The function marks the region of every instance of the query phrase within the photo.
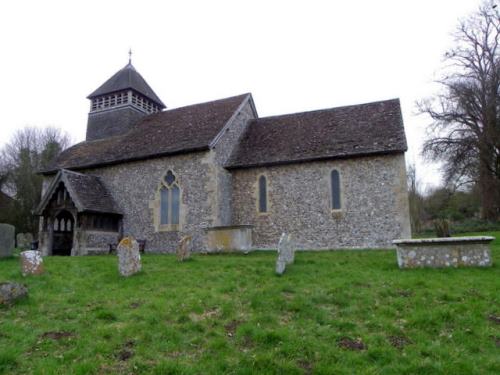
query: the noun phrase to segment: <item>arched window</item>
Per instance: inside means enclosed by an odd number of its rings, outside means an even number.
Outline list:
[[[338,171],[336,170],[332,170],[331,173],[331,208],[335,210],[341,209],[341,202],[340,181],[340,175]]]
[[[59,221],[57,218],[54,220],[54,224],[53,227],[54,231],[59,231]]]
[[[267,181],[265,176],[260,176],[258,182],[258,206],[259,212],[264,213],[268,212],[267,211]]]
[[[162,180],[162,184],[160,188],[160,225],[179,225],[180,207],[180,189],[177,183],[177,180],[173,172],[169,170]]]

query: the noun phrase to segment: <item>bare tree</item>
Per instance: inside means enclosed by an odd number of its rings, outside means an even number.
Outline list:
[[[430,135],[423,148],[423,155],[430,159],[439,159],[443,161],[446,182],[455,186],[478,184],[481,194],[482,218],[493,220],[498,219],[500,212],[500,52],[499,46],[500,30],[500,17],[496,3],[490,0],[483,3],[478,11],[460,23],[455,33],[455,47],[445,54],[445,74],[438,82],[443,90],[432,98],[418,102],[419,111],[429,115],[433,121],[429,128]]]
[[[417,176],[416,166],[412,163],[407,165],[407,178],[408,190],[409,204],[410,216],[411,228],[413,233],[419,233],[422,229],[424,211],[423,206],[423,197],[420,190],[420,185]]]
[[[17,131],[0,152],[0,182],[5,190],[15,197],[10,222],[16,226],[18,231],[26,231],[35,234],[37,230],[37,219],[32,215],[32,211],[41,199],[41,194],[43,178],[38,172],[49,166],[54,157],[70,145],[70,137],[59,130],[51,127],[43,129],[32,127],[27,127]]]

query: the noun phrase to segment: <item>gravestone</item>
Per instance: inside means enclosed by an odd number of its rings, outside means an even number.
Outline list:
[[[26,251],[20,252],[21,270],[23,276],[32,275],[39,275],[44,272],[43,261],[40,251],[30,250]]]
[[[12,256],[15,244],[15,227],[11,225],[7,224],[0,224],[0,258]]]
[[[23,250],[26,250],[31,249],[31,245],[33,241],[33,235],[30,233],[18,233],[16,237],[17,247]]]
[[[276,266],[275,270],[278,275],[282,275],[285,271],[287,265],[294,263],[295,250],[291,235],[291,234],[282,233],[278,246],[278,257],[276,262]]]
[[[27,288],[24,285],[12,282],[6,282],[4,283],[0,283],[0,305],[9,305],[16,301],[16,300],[27,296],[28,292]]]
[[[123,276],[127,277],[132,275],[141,271],[141,261],[138,242],[132,237],[124,237],[120,242],[117,247],[118,263],[119,273]]]
[[[190,248],[192,236],[187,235],[182,237],[178,244],[178,246],[176,250],[177,260],[182,262],[190,258],[191,254]]]

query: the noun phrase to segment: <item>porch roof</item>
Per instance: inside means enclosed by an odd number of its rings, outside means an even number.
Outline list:
[[[41,216],[43,212],[61,181],[67,190],[76,207],[78,212],[90,212],[114,214],[121,215],[122,213],[111,195],[106,188],[100,179],[96,176],[79,173],[63,169],[61,169],[54,178],[35,211],[35,215]]]

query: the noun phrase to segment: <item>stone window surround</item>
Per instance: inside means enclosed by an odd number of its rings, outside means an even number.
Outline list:
[[[271,207],[270,194],[271,190],[269,181],[269,177],[267,173],[263,172],[258,174],[257,177],[255,184],[255,203],[256,211],[259,216],[266,216],[270,214],[271,212]],[[266,202],[266,209],[268,209],[264,212],[260,211],[260,184],[259,182],[262,176],[263,177],[265,178],[266,186],[266,196],[265,194]]]
[[[344,210],[344,198],[343,179],[341,170],[337,168],[333,168],[328,171],[329,198],[329,207],[333,215],[334,214],[338,214],[343,212]],[[332,174],[333,170],[338,172],[339,182],[339,192],[340,208],[337,209],[333,208],[333,193],[332,178]]]
[[[162,175],[155,192],[154,199],[150,202],[149,206],[153,211],[153,223],[155,232],[173,232],[182,230],[182,215],[183,209],[182,198],[183,190],[181,186],[180,180],[178,176],[172,168],[168,168],[166,173]],[[161,190],[166,187],[168,188],[164,181],[164,179],[169,170],[175,177],[175,184],[179,189],[179,224],[161,224]]]

